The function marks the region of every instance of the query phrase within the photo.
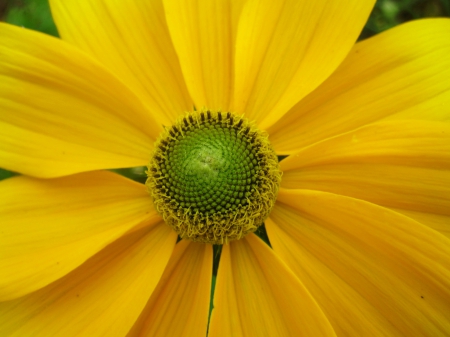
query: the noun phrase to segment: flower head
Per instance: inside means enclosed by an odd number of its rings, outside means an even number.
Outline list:
[[[450,81],[450,19],[424,20],[406,24],[364,41],[355,43],[374,1],[296,1],[176,1],[51,1],[51,8],[61,39],[0,23],[0,166],[23,174],[0,182],[0,336],[9,336],[277,336],[448,335],[450,304]],[[138,184],[107,169],[148,165],[148,185]],[[217,275],[213,274],[213,244],[223,244]],[[252,232],[262,226],[266,226],[270,247]],[[213,310],[209,321],[211,284],[215,284]],[[278,164],[276,155],[286,157]]]

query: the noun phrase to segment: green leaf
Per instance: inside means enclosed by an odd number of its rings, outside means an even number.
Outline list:
[[[55,25],[52,18],[50,8],[47,0],[24,0],[20,1],[16,0],[17,1],[10,1],[8,5],[8,11],[6,15],[5,21],[11,24],[35,30],[54,36],[59,36]]]
[[[18,174],[14,172],[13,172],[0,168],[0,180],[3,180],[14,176]]]

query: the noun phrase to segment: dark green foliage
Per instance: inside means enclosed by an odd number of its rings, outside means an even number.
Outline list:
[[[3,3],[0,7],[0,17],[2,20],[12,24],[39,31],[54,36],[58,36],[57,29],[52,19],[49,5],[47,0],[0,0],[0,4]]]
[[[450,0],[378,0],[364,29],[360,37],[362,39],[372,36],[400,24],[414,19],[436,17],[450,17]]]

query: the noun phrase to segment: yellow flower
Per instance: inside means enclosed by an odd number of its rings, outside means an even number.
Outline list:
[[[0,27],[0,166],[23,175],[0,182],[0,336],[206,336],[245,336],[441,336],[450,334],[450,57],[450,20],[440,19],[411,22],[362,42],[354,44],[373,6],[373,1],[276,1],[270,0],[226,1],[74,1],[52,0],[51,6],[62,40],[2,23]],[[208,329],[208,319],[213,258],[211,245],[181,240],[156,212],[145,186],[103,169],[148,165],[156,138],[193,106],[242,114],[267,133],[277,155],[289,155],[280,164],[283,175],[277,201],[265,223],[272,249],[253,233],[223,246],[214,296],[214,307]]]

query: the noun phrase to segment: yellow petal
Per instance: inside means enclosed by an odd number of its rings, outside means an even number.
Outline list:
[[[164,0],[164,7],[171,37],[178,55],[186,83],[197,108],[207,107],[208,108],[226,111],[230,109],[231,98],[234,83],[233,72],[237,26],[239,17],[244,1],[225,1],[221,0],[199,1]]]
[[[415,121],[391,121],[375,123],[307,147],[282,161],[280,166],[284,173],[281,186],[292,189],[307,189],[325,191],[369,201],[387,207],[446,216],[450,216],[450,124],[443,122]]]
[[[223,246],[214,296],[214,303],[208,337],[268,336],[335,336],[334,332],[329,323],[315,301],[303,285],[269,247],[252,233],[243,239]]]
[[[212,246],[186,241],[180,241],[176,246],[173,254],[157,286],[141,315],[127,337],[138,336],[206,336],[210,301],[212,266]]]
[[[374,123],[346,133],[321,141],[294,153],[280,163],[282,170],[286,172],[316,166],[349,163],[364,163],[400,165],[408,165],[418,167],[426,167],[438,169],[450,169],[450,124],[443,122],[417,121],[410,120],[408,121],[389,121]]]
[[[407,216],[423,224],[428,226],[449,238],[450,240],[450,215],[433,214],[431,213],[415,211],[401,209],[395,208],[390,208],[397,212]]]
[[[0,166],[7,169],[29,175],[41,177],[54,177],[91,170],[106,168],[140,166],[147,163],[153,142],[158,137],[161,127],[151,116],[133,93],[95,61],[68,44],[46,35],[6,24],[0,24],[0,127],[1,131]]]
[[[192,103],[182,76],[178,59],[173,47],[168,31],[161,0],[149,1],[80,1],[50,0],[52,13],[62,39],[75,45],[97,59],[126,84],[144,103],[152,114],[158,117],[158,121],[167,125],[186,110],[192,110]]]
[[[151,228],[146,228],[123,237],[110,245],[69,274],[44,288],[16,300],[0,303],[0,335],[20,337],[27,336],[41,337],[78,336],[125,336],[139,316],[150,296],[158,283],[175,245],[176,235],[166,224],[161,223]]]
[[[245,113],[251,120],[255,120],[262,129],[266,129],[280,118],[300,100],[323,82],[339,65],[351,49],[362,29],[374,4],[372,0],[361,1],[357,0],[347,1],[344,7],[340,0],[321,0],[309,1],[287,0],[280,1],[266,0],[250,0],[245,6],[240,17],[236,45],[236,62],[234,96],[234,109],[239,113]]]
[[[0,300],[7,300],[19,297],[43,287],[68,273],[110,243],[143,222],[149,227],[162,219],[154,209],[150,198],[144,186],[113,173],[100,171],[49,180],[41,180],[21,176],[11,178],[0,182]]]
[[[364,201],[317,191],[280,189],[279,200],[265,225],[273,248],[304,283],[327,316],[338,335],[353,336],[445,336],[450,330],[450,240],[423,225],[395,212]]]
[[[289,154],[316,142],[382,119],[409,120],[450,120],[450,57],[450,45],[449,41],[450,29],[450,19],[431,19],[411,22],[397,27],[369,39],[356,44],[345,61],[341,65],[324,83],[287,113],[284,118],[269,129],[270,139],[277,153]]]

